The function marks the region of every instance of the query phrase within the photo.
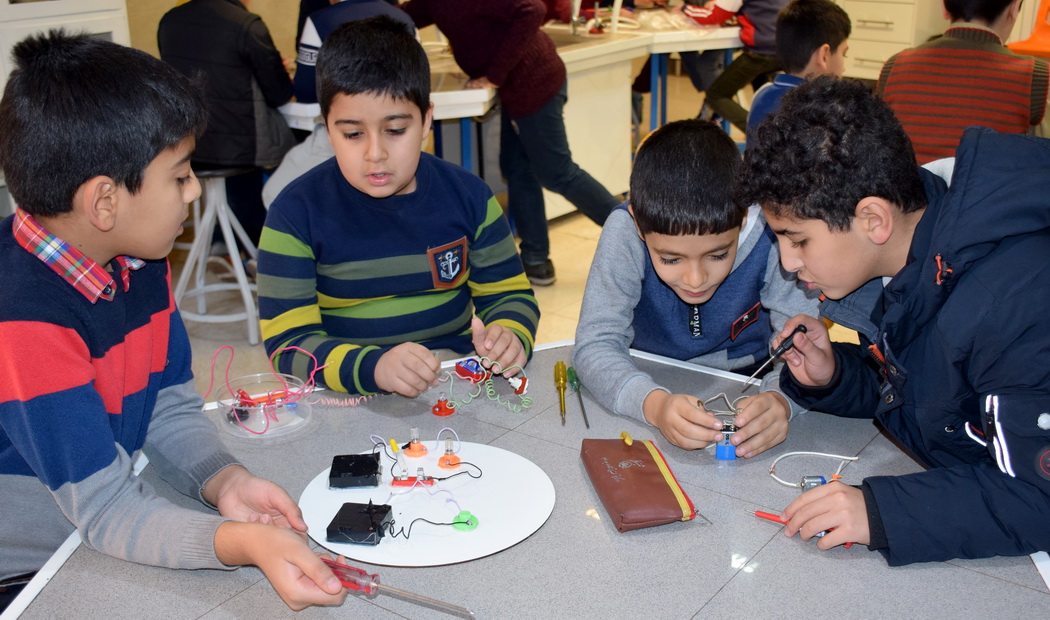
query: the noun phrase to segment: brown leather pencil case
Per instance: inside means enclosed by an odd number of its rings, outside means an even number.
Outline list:
[[[620,439],[586,439],[582,441],[581,457],[590,479],[614,525],[622,532],[679,521],[688,521],[695,517],[697,510],[678,482],[662,454],[651,440],[632,440],[626,432]]]

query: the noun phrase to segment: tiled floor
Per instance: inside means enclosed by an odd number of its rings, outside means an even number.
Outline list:
[[[574,338],[586,278],[601,229],[587,218],[578,214],[571,214],[552,222],[550,228],[552,256],[557,272],[557,283],[548,287],[536,287],[535,292],[542,314],[536,343],[548,343]],[[228,374],[230,378],[269,371],[269,365],[263,345],[248,345],[246,328],[243,322],[216,324],[186,322],[194,353],[193,368],[198,389],[202,394],[208,389],[212,374],[212,359],[216,357],[216,382],[221,386],[224,369],[230,357],[230,351],[225,349],[215,357],[220,347],[232,348],[233,358]],[[699,110],[702,99],[685,77],[670,76],[668,87],[668,119],[692,118]],[[177,270],[185,254],[177,251],[171,257]],[[642,127],[648,127],[648,97],[646,95]],[[734,132],[734,139],[741,140],[740,132]],[[240,304],[237,299],[220,303]]]

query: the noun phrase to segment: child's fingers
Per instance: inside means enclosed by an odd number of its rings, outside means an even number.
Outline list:
[[[488,352],[488,347],[485,343],[487,332],[486,326],[479,317],[473,316],[471,322],[472,342],[477,353],[483,356],[487,356]]]
[[[746,458],[750,458],[759,454],[783,442],[787,435],[786,428],[781,428],[776,425],[770,425],[749,437],[745,437],[742,441],[740,441],[736,450],[737,455]],[[739,430],[736,435],[739,436],[740,432]]]

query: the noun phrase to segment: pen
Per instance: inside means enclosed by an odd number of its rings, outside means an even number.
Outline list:
[[[746,392],[751,386],[757,375],[765,368],[793,347],[793,340],[796,333],[806,333],[807,329],[804,324],[799,324],[788,336],[773,352],[770,358],[757,369],[747,380],[744,387],[740,393]]]

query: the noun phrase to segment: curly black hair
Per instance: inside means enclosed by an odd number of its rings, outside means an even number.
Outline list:
[[[797,87],[785,95],[780,109],[766,119],[756,132],[745,153],[744,166],[736,192],[736,201],[742,205],[758,204],[775,215],[801,219],[820,219],[835,231],[848,231],[858,202],[869,195],[885,199],[907,213],[925,208],[927,200],[910,141],[890,109],[861,83],[823,75]]]

